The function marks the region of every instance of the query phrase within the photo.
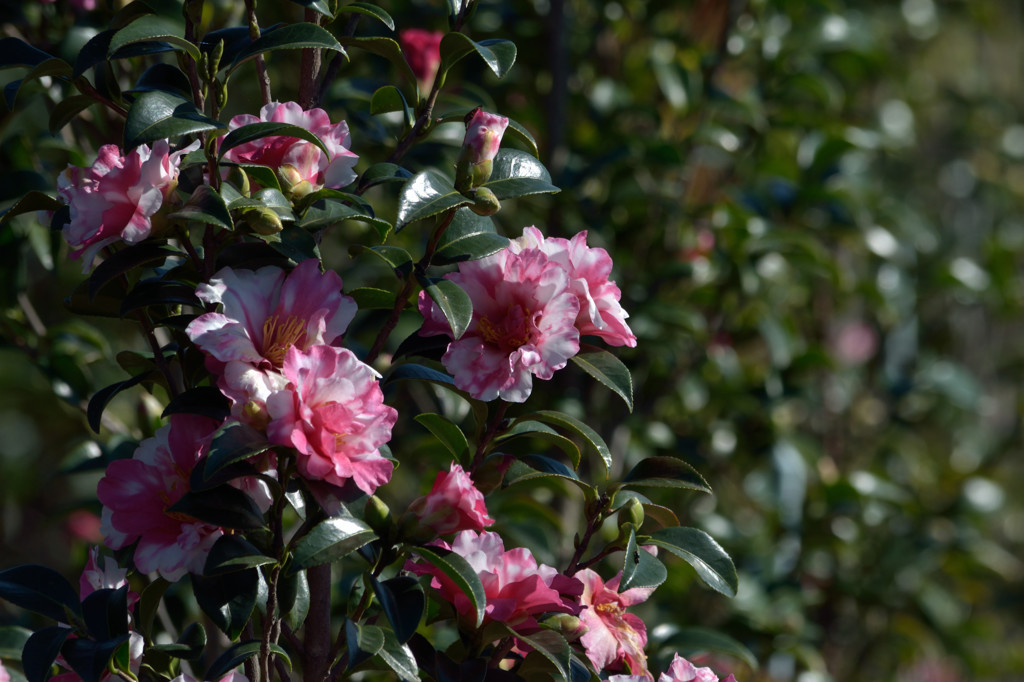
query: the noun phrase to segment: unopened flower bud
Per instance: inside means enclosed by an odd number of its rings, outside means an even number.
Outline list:
[[[388,505],[375,495],[371,495],[367,500],[365,507],[364,520],[378,535],[383,537],[387,535],[392,525],[392,515]]]
[[[493,161],[499,149],[502,137],[509,123],[507,118],[476,109],[468,119],[466,133],[456,166],[456,188],[463,192],[481,185],[489,179],[493,168]]]
[[[550,616],[541,621],[541,624],[563,635],[567,641],[571,642],[580,637],[589,630],[582,622],[579,617],[564,613],[558,613]]]
[[[499,211],[501,207],[500,203],[495,194],[488,188],[484,187],[480,187],[467,193],[474,199],[474,203],[469,205],[469,208],[475,213],[482,216],[488,216],[493,215]]]
[[[483,495],[487,495],[501,486],[506,473],[515,459],[512,455],[499,453],[488,456],[473,474],[473,480],[476,487]]]
[[[638,529],[642,526],[645,517],[642,503],[635,498],[631,498],[619,509],[617,517],[620,524],[630,523],[634,527]]]
[[[281,220],[277,213],[271,209],[266,207],[255,207],[247,210],[243,213],[244,218],[246,222],[254,232],[266,236],[272,235],[280,232],[283,228]]]
[[[314,187],[308,179],[304,177],[300,171],[294,166],[285,164],[277,169],[277,175],[281,183],[281,187],[284,194],[289,198],[293,200],[299,200],[314,191]]]
[[[246,197],[250,196],[251,192],[251,186],[248,174],[238,167],[234,165],[228,172],[227,180],[238,189],[241,194]]]
[[[258,429],[264,429],[269,422],[269,416],[264,405],[256,401],[250,400],[242,407],[242,421]]]

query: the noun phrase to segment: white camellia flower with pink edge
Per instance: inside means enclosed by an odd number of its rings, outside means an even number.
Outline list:
[[[626,608],[647,600],[654,588],[633,588],[618,592],[622,573],[606,582],[592,569],[584,569],[575,575],[584,585],[581,602],[584,607],[580,615],[581,622],[589,629],[580,637],[588,658],[597,670],[618,670],[627,665],[630,675],[650,676],[644,651],[647,641],[646,627],[642,620],[634,614],[626,613]]]
[[[547,380],[579,351],[579,332],[574,325],[579,311],[579,302],[570,289],[567,270],[536,248],[518,253],[511,249],[504,249],[488,257],[459,264],[459,271],[444,276],[465,290],[472,302],[473,312],[469,327],[459,339],[452,341],[442,359],[445,368],[453,374],[455,385],[477,399],[487,401],[499,398],[511,402],[525,402],[532,390],[532,377]],[[441,308],[421,291],[418,306],[425,320],[419,334],[426,336],[445,334],[451,336],[451,328]]]
[[[294,447],[299,454],[298,468],[301,476],[341,486],[350,480],[366,494],[373,494],[376,488],[390,480],[394,465],[378,451],[388,441],[397,418],[397,410],[385,404],[375,371],[346,349],[319,345],[304,351],[292,345],[284,357],[282,374],[287,383],[285,387],[271,394],[265,402],[270,420],[266,432],[272,443]]]
[[[422,525],[432,529],[441,536],[464,530],[480,531],[496,522],[488,514],[483,494],[477,489],[471,477],[460,465],[453,462],[448,471],[439,472],[431,490],[426,496],[418,498],[410,504],[409,511],[417,517]]]

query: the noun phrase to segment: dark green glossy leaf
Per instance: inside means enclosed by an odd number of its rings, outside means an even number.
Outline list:
[[[409,66],[399,45],[393,38],[373,36],[371,37],[345,37],[340,40],[345,47],[352,47],[361,49],[385,58],[390,61],[411,86],[416,83],[416,77]]]
[[[51,111],[48,123],[48,129],[51,134],[55,135],[83,111],[95,103],[94,99],[86,95],[73,95],[63,99],[55,104]]]
[[[535,651],[544,657],[554,667],[555,679],[565,682],[570,682],[570,664],[571,648],[563,636],[553,630],[540,630],[529,635],[520,634],[510,627],[506,626],[509,633],[526,643]]]
[[[218,153],[221,157],[229,150],[246,143],[269,137],[281,137],[302,139],[315,145],[329,156],[330,152],[319,137],[310,131],[297,125],[281,122],[258,122],[241,126],[228,133],[220,142]]]
[[[390,310],[394,308],[395,302],[395,293],[386,290],[369,287],[362,287],[346,292],[356,303],[359,309],[363,310],[370,309],[379,309]]]
[[[668,456],[659,456],[644,458],[624,477],[622,487],[634,487],[638,486],[684,488],[707,493],[711,493],[711,489],[703,478],[692,466],[680,459]]]
[[[454,380],[447,374],[422,365],[408,363],[396,366],[381,380],[381,384],[385,385],[393,381],[413,379],[430,381],[436,383],[447,386],[454,386]]]
[[[751,650],[735,639],[719,631],[700,627],[687,627],[679,629],[665,640],[664,645],[671,650],[677,651],[680,655],[689,658],[702,654],[723,654],[738,659],[754,670],[758,669],[758,661]]]
[[[522,151],[511,149],[501,149],[495,159],[490,180],[483,185],[492,191],[499,200],[541,193],[552,193],[560,191],[558,187],[552,184],[549,172],[536,158]]]
[[[236,643],[215,660],[202,679],[218,680],[226,675],[246,661],[260,652],[262,643],[258,640],[254,640]],[[270,644],[270,649],[275,656],[285,661],[290,669],[291,662],[286,650],[275,644]]]
[[[370,576],[371,585],[394,631],[397,641],[403,644],[409,640],[416,631],[423,616],[426,604],[423,589],[417,580],[408,576],[400,576],[381,582]]]
[[[327,0],[290,0],[292,2],[329,17],[333,16],[330,7],[326,1]]]
[[[39,565],[21,565],[0,572],[0,598],[14,605],[62,622],[68,622],[67,611],[76,615],[81,615],[81,607],[77,592],[63,576],[52,569]]]
[[[259,578],[258,569],[253,568],[222,575],[210,576],[191,575],[193,592],[200,607],[216,626],[232,640],[237,639],[255,608],[259,586]]]
[[[431,262],[438,265],[447,265],[482,258],[502,250],[508,246],[509,239],[496,233],[492,219],[488,217],[480,216],[467,208],[459,208],[456,212],[442,236]]]
[[[378,6],[370,3],[362,2],[354,2],[339,8],[337,12],[338,16],[348,13],[356,13],[376,18],[391,30],[395,31],[395,24],[393,19],[385,10]]]
[[[577,444],[541,422],[521,419],[516,421],[512,427],[497,438],[495,442],[501,442],[517,438],[528,437],[538,439],[551,444],[558,448],[568,456],[574,467],[578,468],[581,460],[582,454]]]
[[[59,209],[64,205],[63,202],[44,193],[36,190],[30,191],[17,201],[9,208],[4,211],[0,217],[0,227],[13,217],[21,214],[39,211],[55,211]]]
[[[235,572],[241,570],[274,563],[274,559],[265,555],[242,536],[237,534],[226,534],[217,539],[207,556],[203,571],[203,575],[209,576]]]
[[[486,595],[482,584],[478,575],[471,565],[461,556],[453,552],[436,547],[414,547],[409,550],[439,570],[468,598],[475,612],[475,623],[478,628],[482,623],[486,606]]]
[[[306,22],[287,25],[266,32],[237,54],[230,67],[229,73],[234,71],[237,67],[246,61],[255,57],[259,54],[281,49],[294,49],[317,48],[330,50],[345,53],[341,45],[329,31],[315,24]]]
[[[265,527],[263,514],[251,497],[239,489],[227,484],[224,484],[208,490],[192,490],[188,492],[166,510],[170,512],[183,514],[213,525],[240,530],[255,530]]]
[[[202,304],[195,293],[195,287],[191,284],[172,281],[164,281],[157,279],[139,281],[125,297],[121,305],[120,313],[123,317],[136,310],[147,307],[168,305],[173,306],[184,305],[201,308]]]
[[[191,86],[185,73],[178,68],[169,64],[159,63],[150,67],[139,77],[131,91],[137,93],[157,90],[167,92],[189,100],[191,96]]]
[[[380,246],[366,247],[359,245],[355,245],[350,248],[350,252],[355,253],[367,252],[375,256],[388,265],[399,279],[405,279],[411,271],[413,266],[411,254],[399,247],[389,246]]]
[[[170,93],[161,91],[143,92],[130,107],[125,124],[124,147],[127,150],[144,143],[150,143],[161,139],[172,138],[225,128],[225,125],[202,114],[192,102]]]
[[[86,597],[82,602],[83,619],[90,634],[93,638],[100,640],[106,640],[128,634],[128,586],[124,585],[120,588],[114,589],[110,588],[98,589]]]
[[[667,579],[667,569],[660,561],[645,550],[638,546],[635,531],[631,529],[625,552],[621,581],[619,587],[619,593],[631,588],[655,588]]]
[[[533,454],[528,454],[520,457],[509,467],[503,478],[502,486],[505,487],[537,479],[553,477],[565,479],[578,487],[585,492],[594,489],[589,484],[579,478],[573,469],[558,461],[541,455]]]
[[[318,200],[308,207],[302,217],[297,221],[296,225],[306,230],[321,230],[339,224],[345,220],[354,218],[362,215],[360,211],[339,201],[329,200]]]
[[[171,218],[175,218],[202,223],[226,230],[234,230],[234,223],[224,199],[210,185],[199,185],[183,207],[168,216]]]
[[[320,258],[319,246],[315,237],[307,230],[297,226],[284,228],[280,233],[265,238],[273,249],[296,263],[313,258]]]
[[[22,651],[25,644],[34,632],[21,626],[7,625],[9,626],[0,626],[0,660],[20,660],[22,655]]]
[[[373,93],[370,104],[370,114],[374,115],[398,111],[403,113],[406,127],[411,127],[414,122],[414,114],[405,97],[397,87],[390,85],[384,85]]]
[[[88,291],[91,298],[95,297],[103,286],[129,272],[148,264],[162,262],[169,258],[176,257],[183,254],[157,242],[144,241],[138,244],[129,246],[118,251],[104,260],[101,264],[97,266],[88,279]]]
[[[120,646],[128,641],[128,635],[126,634],[114,639],[102,641],[80,638],[71,638],[65,641],[61,649],[61,654],[66,662],[84,682],[100,682],[100,679],[108,669],[110,662],[116,651]]]
[[[594,450],[601,457],[606,473],[611,470],[612,463],[612,456],[609,448],[603,439],[593,428],[576,418],[561,412],[544,410],[524,415],[518,419],[523,420],[530,419],[561,427],[581,436]]]
[[[45,51],[41,50],[18,38],[10,37],[2,37],[0,41],[0,70],[15,67],[33,67],[54,57]]]
[[[293,573],[289,571],[283,571],[279,574],[278,583],[278,605],[279,611],[286,623],[294,630],[298,630],[306,618],[310,604],[310,594],[308,582],[305,571],[300,571]]]
[[[657,530],[651,536],[649,542],[665,549],[682,558],[694,568],[702,581],[712,589],[729,597],[734,597],[738,588],[738,579],[735,567],[731,559],[722,547],[706,533],[696,528],[676,527]]]
[[[230,414],[230,402],[219,389],[213,386],[201,386],[184,391],[171,399],[161,415],[164,419],[173,414],[194,414],[206,416],[223,422]],[[204,467],[209,465],[209,458]]]
[[[26,678],[31,682],[43,682],[49,675],[50,670],[65,641],[72,632],[70,628],[58,626],[49,626],[41,629],[32,634],[26,642],[21,655],[22,665]]]
[[[163,578],[158,577],[142,590],[136,612],[138,616],[134,626],[140,633],[147,637],[147,641],[153,640],[153,624],[164,594],[171,583]]]
[[[152,648],[175,658],[193,660],[200,657],[207,643],[207,635],[202,625],[198,623],[190,623],[175,643],[152,646]]]
[[[632,377],[627,367],[615,356],[609,352],[597,349],[592,350],[588,349],[570,358],[574,363],[594,378],[620,396],[625,401],[631,413],[633,407],[633,398]]]
[[[441,64],[439,68],[439,76],[446,73],[453,65],[466,56],[475,52],[479,55],[495,75],[499,78],[503,78],[512,67],[515,61],[517,52],[515,44],[508,40],[492,39],[476,42],[461,32],[450,32],[445,35],[441,42],[440,50],[441,54]]]
[[[383,628],[384,644],[378,653],[379,657],[394,671],[403,682],[417,682],[420,678],[418,672],[418,666],[410,648],[406,644],[400,643],[393,631]]]
[[[399,199],[399,206],[396,224],[398,230],[412,222],[433,216],[461,206],[467,205],[472,202],[456,190],[448,179],[435,170],[426,170],[412,177],[402,189]]]
[[[9,108],[13,108],[23,86],[41,78],[46,77],[61,79],[70,79],[72,75],[72,66],[61,59],[52,58],[35,65],[22,79],[9,83],[5,88],[5,98]]]
[[[178,49],[183,50],[195,60],[200,59],[200,52],[197,46],[184,38],[184,26],[159,15],[152,14],[141,16],[113,35],[107,50],[107,59],[113,58],[114,54],[127,45],[147,41],[155,41],[167,43]]]
[[[293,561],[289,569],[292,572],[337,560],[351,553],[377,537],[364,522],[354,518],[336,517],[327,519],[316,526],[296,544],[293,554]]]
[[[405,182],[412,177],[412,173],[402,167],[392,163],[382,163],[372,164],[366,171],[364,171],[358,182],[358,187],[363,190],[378,184],[393,182]]]
[[[444,279],[431,281],[424,278],[418,277],[422,288],[440,309],[451,327],[453,340],[460,338],[472,321],[473,310],[471,300],[466,292],[457,284],[449,280]]]
[[[432,413],[423,413],[416,416],[415,420],[425,427],[446,447],[456,460],[468,466],[468,457],[470,453],[468,440],[460,428],[455,424],[441,415]]]
[[[94,432],[99,433],[102,421],[102,414],[112,398],[122,391],[153,378],[153,373],[143,373],[106,387],[98,391],[90,398],[87,410],[87,421]]]
[[[375,655],[384,647],[385,641],[383,631],[380,627],[356,623],[350,619],[346,618],[344,625],[348,659],[346,669],[349,670]]]

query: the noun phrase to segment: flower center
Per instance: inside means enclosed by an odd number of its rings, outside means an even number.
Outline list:
[[[597,612],[603,616],[620,616],[625,610],[619,605],[613,602],[606,602],[596,605],[594,608]]]
[[[263,348],[262,355],[278,368],[282,366],[285,354],[291,346],[300,344],[305,338],[306,319],[295,316],[289,316],[282,322],[276,314],[266,320],[263,327]]]
[[[531,338],[530,321],[531,311],[515,304],[510,304],[506,315],[495,323],[487,316],[482,317],[478,320],[477,328],[487,343],[499,347],[505,352],[511,352],[530,342]]]

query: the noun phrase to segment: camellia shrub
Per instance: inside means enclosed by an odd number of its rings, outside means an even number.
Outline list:
[[[716,680],[717,674],[676,654],[663,672],[649,664],[648,624],[630,609],[654,596],[670,570],[692,570],[707,587],[731,597],[738,585],[730,556],[703,530],[681,526],[675,511],[643,496],[647,487],[711,493],[700,473],[675,455],[644,457],[615,477],[624,454],[607,445],[598,419],[537,402],[534,386],[570,375],[633,406],[631,373],[609,348],[638,347],[608,253],[582,231],[566,240],[516,218],[518,207],[556,191],[528,129],[491,108],[482,88],[456,79],[459,73],[501,78],[513,67],[518,49],[509,39],[473,37],[474,0],[447,2],[447,31],[429,32],[369,3],[299,2],[280,22],[267,23],[253,1],[236,10],[191,0],[178,7],[138,0],[122,7],[71,57],[16,36],[0,39],[0,67],[22,74],[6,88],[12,102],[41,88],[50,99],[49,129],[79,142],[79,161],[55,174],[55,191],[29,190],[3,215],[3,221],[43,220],[67,244],[61,252],[86,276],[66,300],[74,316],[128,320],[138,338],[116,354],[122,374],[86,400],[85,417],[102,440],[116,403],[158,404],[159,416],[125,439],[102,441],[97,487],[103,548],[91,550],[78,587],[44,565],[19,565],[0,572],[0,598],[23,611],[24,621],[3,631],[21,657],[4,674],[36,680],[322,680],[392,678],[407,680]],[[538,519],[519,510],[549,506],[579,523],[571,542],[530,545],[522,526]]]

